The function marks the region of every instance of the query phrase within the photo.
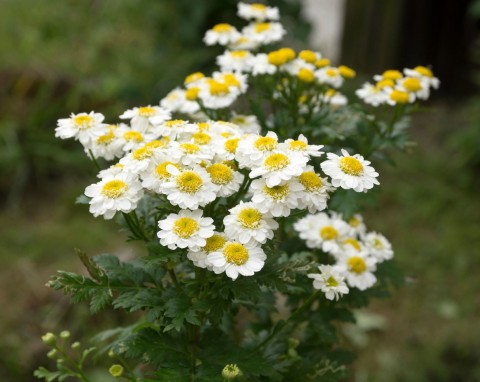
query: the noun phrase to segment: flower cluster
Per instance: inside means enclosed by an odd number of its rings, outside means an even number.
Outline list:
[[[382,75],[374,75],[375,84],[365,83],[361,88],[356,91],[356,95],[366,103],[376,107],[383,104],[387,104],[393,106],[399,104],[409,104],[413,103],[417,100],[426,100],[429,98],[431,89],[438,89],[440,83],[439,79],[434,76],[432,71],[428,68],[423,66],[418,66],[412,69],[406,68],[401,72],[397,70],[385,70]]]
[[[373,272],[376,270],[376,265],[382,262],[393,258],[393,252],[390,242],[382,235],[375,232],[367,232],[361,215],[355,215],[347,221],[343,220],[341,215],[334,213],[328,214],[324,212],[310,214],[299,220],[294,225],[294,229],[298,232],[301,239],[305,240],[307,247],[320,250],[330,255],[334,262],[333,266],[329,265],[320,265],[321,274],[312,274],[308,276],[314,279],[314,287],[323,291],[328,299],[338,298],[342,294],[348,293],[348,286],[364,290],[373,286],[377,280]]]

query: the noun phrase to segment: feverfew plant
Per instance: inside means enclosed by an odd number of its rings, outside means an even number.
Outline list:
[[[376,167],[387,159],[389,149],[403,150],[408,144],[408,114],[440,84],[428,67],[387,71],[355,92],[359,98],[350,100],[339,90],[356,72],[345,66],[334,66],[320,52],[308,50],[297,52],[287,47],[272,49],[267,45],[280,42],[286,32],[280,22],[278,9],[260,4],[238,3],[238,15],[249,23],[241,30],[221,22],[205,33],[206,45],[222,45],[227,50],[215,59],[220,68],[209,76],[199,72],[190,75],[155,106],[137,106],[121,114],[122,124],[106,124],[102,113],[79,113],[58,121],[57,137],[77,139],[99,169],[98,180],[87,187],[79,201],[87,204],[93,216],[114,219],[137,241],[143,242],[146,251],[128,262],[107,254],[90,257],[77,250],[90,276],[61,271],[51,279],[48,286],[72,296],[73,303],[88,300],[93,314],[108,307],[137,313],[133,325],[98,334],[96,347],[122,361],[110,367],[110,375],[133,381],[224,381],[337,380],[346,376],[352,356],[340,346],[338,333],[342,322],[355,320],[351,310],[365,306],[370,298],[385,295],[394,278],[392,245],[381,233],[369,232],[360,212],[371,200],[380,183]],[[50,381],[74,375],[86,382],[89,374],[76,362],[73,372],[62,366],[52,373],[43,367],[36,375]],[[383,108],[384,120],[376,117],[376,108]]]

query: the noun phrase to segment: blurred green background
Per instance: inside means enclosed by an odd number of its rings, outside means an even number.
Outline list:
[[[90,217],[86,207],[73,202],[91,182],[96,170],[76,143],[53,139],[56,120],[75,112],[95,110],[104,113],[111,122],[126,108],[141,104],[155,104],[191,71],[211,71],[219,49],[204,47],[201,40],[205,31],[220,20],[242,25],[235,15],[236,1],[98,0],[1,0],[0,5],[0,258],[4,264],[0,269],[0,382],[34,381],[33,370],[48,363],[40,337],[45,331],[70,329],[76,339],[87,340],[94,331],[128,322],[128,317],[118,312],[107,312],[91,317],[84,305],[72,307],[67,299],[43,286],[57,269],[80,271],[82,267],[72,251],[77,246],[91,254],[110,252],[126,258],[137,250],[133,245],[124,245],[124,236],[113,223]],[[432,64],[434,72],[442,79],[442,90],[414,116],[412,134],[418,143],[408,154],[395,154],[395,167],[374,163],[381,173],[380,205],[366,212],[368,228],[384,233],[393,243],[398,263],[404,273],[407,283],[388,300],[374,302],[367,310],[358,313],[360,326],[344,328],[345,343],[360,353],[352,369],[351,381],[480,381],[480,332],[477,328],[480,317],[480,248],[480,98],[478,91],[480,52],[479,26],[480,1],[347,0],[341,62],[359,70],[358,85],[370,75],[388,68]],[[299,48],[308,47],[307,38],[311,27],[302,16],[302,1],[270,1],[280,7],[289,36],[286,44]]]

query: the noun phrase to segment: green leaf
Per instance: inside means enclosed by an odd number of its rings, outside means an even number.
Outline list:
[[[43,367],[39,367],[38,369],[34,371],[34,376],[38,378],[44,378],[46,382],[51,382],[60,377],[62,373],[60,371],[56,371],[52,372]]]

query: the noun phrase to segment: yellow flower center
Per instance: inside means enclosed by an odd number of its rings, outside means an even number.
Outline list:
[[[201,90],[197,87],[191,87],[187,89],[185,93],[185,96],[187,100],[192,101],[196,100],[198,98],[199,90]]]
[[[218,33],[227,33],[231,31],[232,30],[232,26],[230,24],[226,23],[222,23],[218,24],[213,27],[213,31],[217,32]]]
[[[225,141],[224,146],[224,147],[227,151],[231,153],[235,153],[238,146],[239,138],[233,138]]]
[[[308,144],[302,141],[298,140],[293,140],[289,143],[289,147],[291,150],[298,151],[304,151],[307,149],[308,145]]]
[[[249,6],[255,10],[260,11],[266,11],[267,7],[263,4],[257,3],[253,3]]]
[[[224,83],[228,85],[229,86],[240,87],[240,83],[235,74],[231,73],[227,73],[222,76]]]
[[[143,137],[141,133],[136,131],[128,131],[123,134],[123,138],[127,141],[134,141],[138,143],[142,142],[143,141]]]
[[[230,56],[233,58],[239,59],[243,59],[243,58],[247,57],[247,56],[249,52],[245,50],[238,50],[230,52]]]
[[[301,68],[298,73],[297,75],[298,79],[302,81],[303,82],[310,83],[314,81],[315,77],[313,71],[312,71],[309,69],[305,68]]]
[[[132,156],[135,160],[143,160],[148,158],[152,156],[153,154],[153,149],[146,145],[133,151]]]
[[[266,31],[270,29],[271,25],[270,23],[266,22],[264,23],[257,23],[255,26],[255,32],[257,33],[261,33]]]
[[[171,174],[167,171],[167,167],[168,165],[172,165],[176,167],[177,169],[181,169],[179,165],[169,161],[165,161],[156,166],[155,172],[160,179],[167,179],[171,177]]]
[[[409,101],[409,94],[406,92],[398,90],[393,90],[390,94],[390,99],[396,102],[401,104],[410,102]]]
[[[183,192],[192,194],[198,191],[202,187],[203,183],[202,178],[198,174],[193,171],[184,171],[176,177],[176,183],[179,190]]]
[[[307,95],[304,95],[300,96],[298,100],[299,104],[304,104],[306,103],[308,99]]]
[[[279,185],[272,187],[264,186],[263,190],[265,194],[269,196],[271,198],[277,201],[282,200],[289,194],[289,187],[288,183],[287,183],[283,185]]]
[[[279,51],[273,51],[269,53],[268,54],[268,62],[273,65],[278,66],[285,64],[287,62],[287,58],[286,55]]]
[[[332,226],[326,226],[320,229],[320,235],[323,240],[335,240],[338,236],[338,231]]]
[[[97,139],[97,143],[100,144],[107,145],[111,143],[114,140],[115,136],[112,129],[110,129],[108,133],[101,136]]]
[[[325,282],[328,287],[335,287],[339,285],[338,281],[332,276],[331,276],[325,281],[327,282]]]
[[[206,122],[199,122],[201,123],[197,123],[198,129],[200,131],[209,131],[210,129],[210,124]]]
[[[223,254],[227,262],[237,265],[242,265],[246,263],[249,257],[248,250],[242,244],[238,243],[228,243],[223,250]]]
[[[205,133],[201,132],[197,132],[192,135],[193,141],[194,139],[195,144],[199,145],[203,145],[208,144],[211,140],[211,136]]]
[[[330,68],[325,71],[325,73],[330,77],[334,77],[338,74],[337,70],[333,68]]]
[[[171,128],[181,125],[185,124],[186,122],[186,121],[176,119],[178,120],[170,120],[165,122],[165,126]]]
[[[348,224],[351,226],[356,228],[356,227],[360,226],[361,222],[358,218],[354,217],[353,217],[349,220]]]
[[[421,88],[421,83],[419,79],[417,78],[409,77],[404,80],[403,81],[403,86],[410,92],[415,92],[419,91],[422,87]]]
[[[309,63],[315,63],[317,60],[317,56],[314,51],[308,50],[302,50],[299,54],[299,58]]]
[[[381,240],[379,239],[374,239],[373,244],[376,249],[383,249],[384,247],[384,246]]]
[[[326,66],[330,65],[330,60],[326,58],[323,58],[315,61],[315,66],[318,68],[326,67]]]
[[[349,175],[355,176],[359,176],[362,174],[363,170],[363,166],[360,161],[356,158],[351,156],[346,156],[348,157],[343,157],[339,159],[340,168],[343,172]]]
[[[354,78],[356,76],[356,72],[352,69],[346,66],[342,65],[338,67],[339,72],[342,77],[352,79],[350,78]]]
[[[254,146],[260,151],[271,151],[275,149],[277,147],[278,143],[276,138],[268,137],[260,137],[255,141]]]
[[[197,221],[191,218],[187,217],[181,217],[174,222],[173,228],[173,232],[178,236],[184,239],[190,238],[191,236],[199,230],[199,225]]]
[[[396,70],[386,70],[382,75],[383,79],[397,80],[402,78],[402,74],[400,71]]]
[[[289,159],[285,154],[279,153],[274,153],[276,154],[272,154],[265,159],[264,163],[265,167],[269,170],[278,170],[282,169],[286,167],[290,164],[290,160]]]
[[[212,79],[208,80],[210,94],[216,96],[220,96],[227,95],[229,92],[229,86],[225,83],[220,82]]]
[[[93,118],[89,115],[78,115],[73,118],[73,120],[74,124],[79,128],[87,128],[91,127],[92,123],[94,122]]]
[[[256,209],[254,208],[243,208],[239,213],[237,217],[237,219],[241,224],[244,228],[250,229],[254,229],[258,228],[263,215]]]
[[[353,247],[358,251],[362,250],[361,249],[361,245],[359,241],[353,238],[348,238],[344,240],[343,244],[347,244],[352,246]]]
[[[394,82],[392,79],[387,79],[389,78],[381,80],[376,83],[376,88],[380,90],[386,87],[393,87],[395,83]]]
[[[120,180],[112,180],[107,182],[106,182],[102,188],[102,194],[109,198],[114,199],[119,197],[124,194],[125,191],[127,191],[128,187],[126,183]]]
[[[198,152],[200,149],[200,147],[198,145],[190,143],[182,143],[181,145],[180,143],[180,148],[186,153],[190,154],[194,154]]]
[[[219,250],[225,245],[226,241],[226,239],[222,236],[218,234],[215,234],[209,238],[206,239],[206,244],[203,248],[204,251],[208,253],[214,252]]]
[[[357,256],[352,256],[354,257],[349,258],[347,262],[349,270],[352,272],[359,274],[364,272],[367,269],[365,261],[362,258]]]
[[[140,107],[138,110],[138,114],[143,117],[149,117],[155,115],[156,111],[155,108],[148,106],[146,107]]]
[[[307,171],[302,173],[299,177],[299,182],[304,186],[307,191],[311,192],[319,190],[322,186],[323,184],[321,178],[313,171]]]
[[[294,59],[296,54],[294,50],[290,48],[282,48],[278,50],[281,54],[283,54],[287,61],[290,61]]]
[[[223,185],[227,184],[231,182],[233,178],[233,171],[226,165],[221,163],[213,164],[207,168],[207,171],[210,175],[212,182],[217,185]]]
[[[415,71],[424,76],[431,78],[433,77],[433,73],[432,72],[429,68],[422,66],[418,66],[414,68]]]
[[[185,84],[189,84],[195,81],[197,81],[205,77],[203,73],[199,72],[195,72],[187,76],[184,81]]]

